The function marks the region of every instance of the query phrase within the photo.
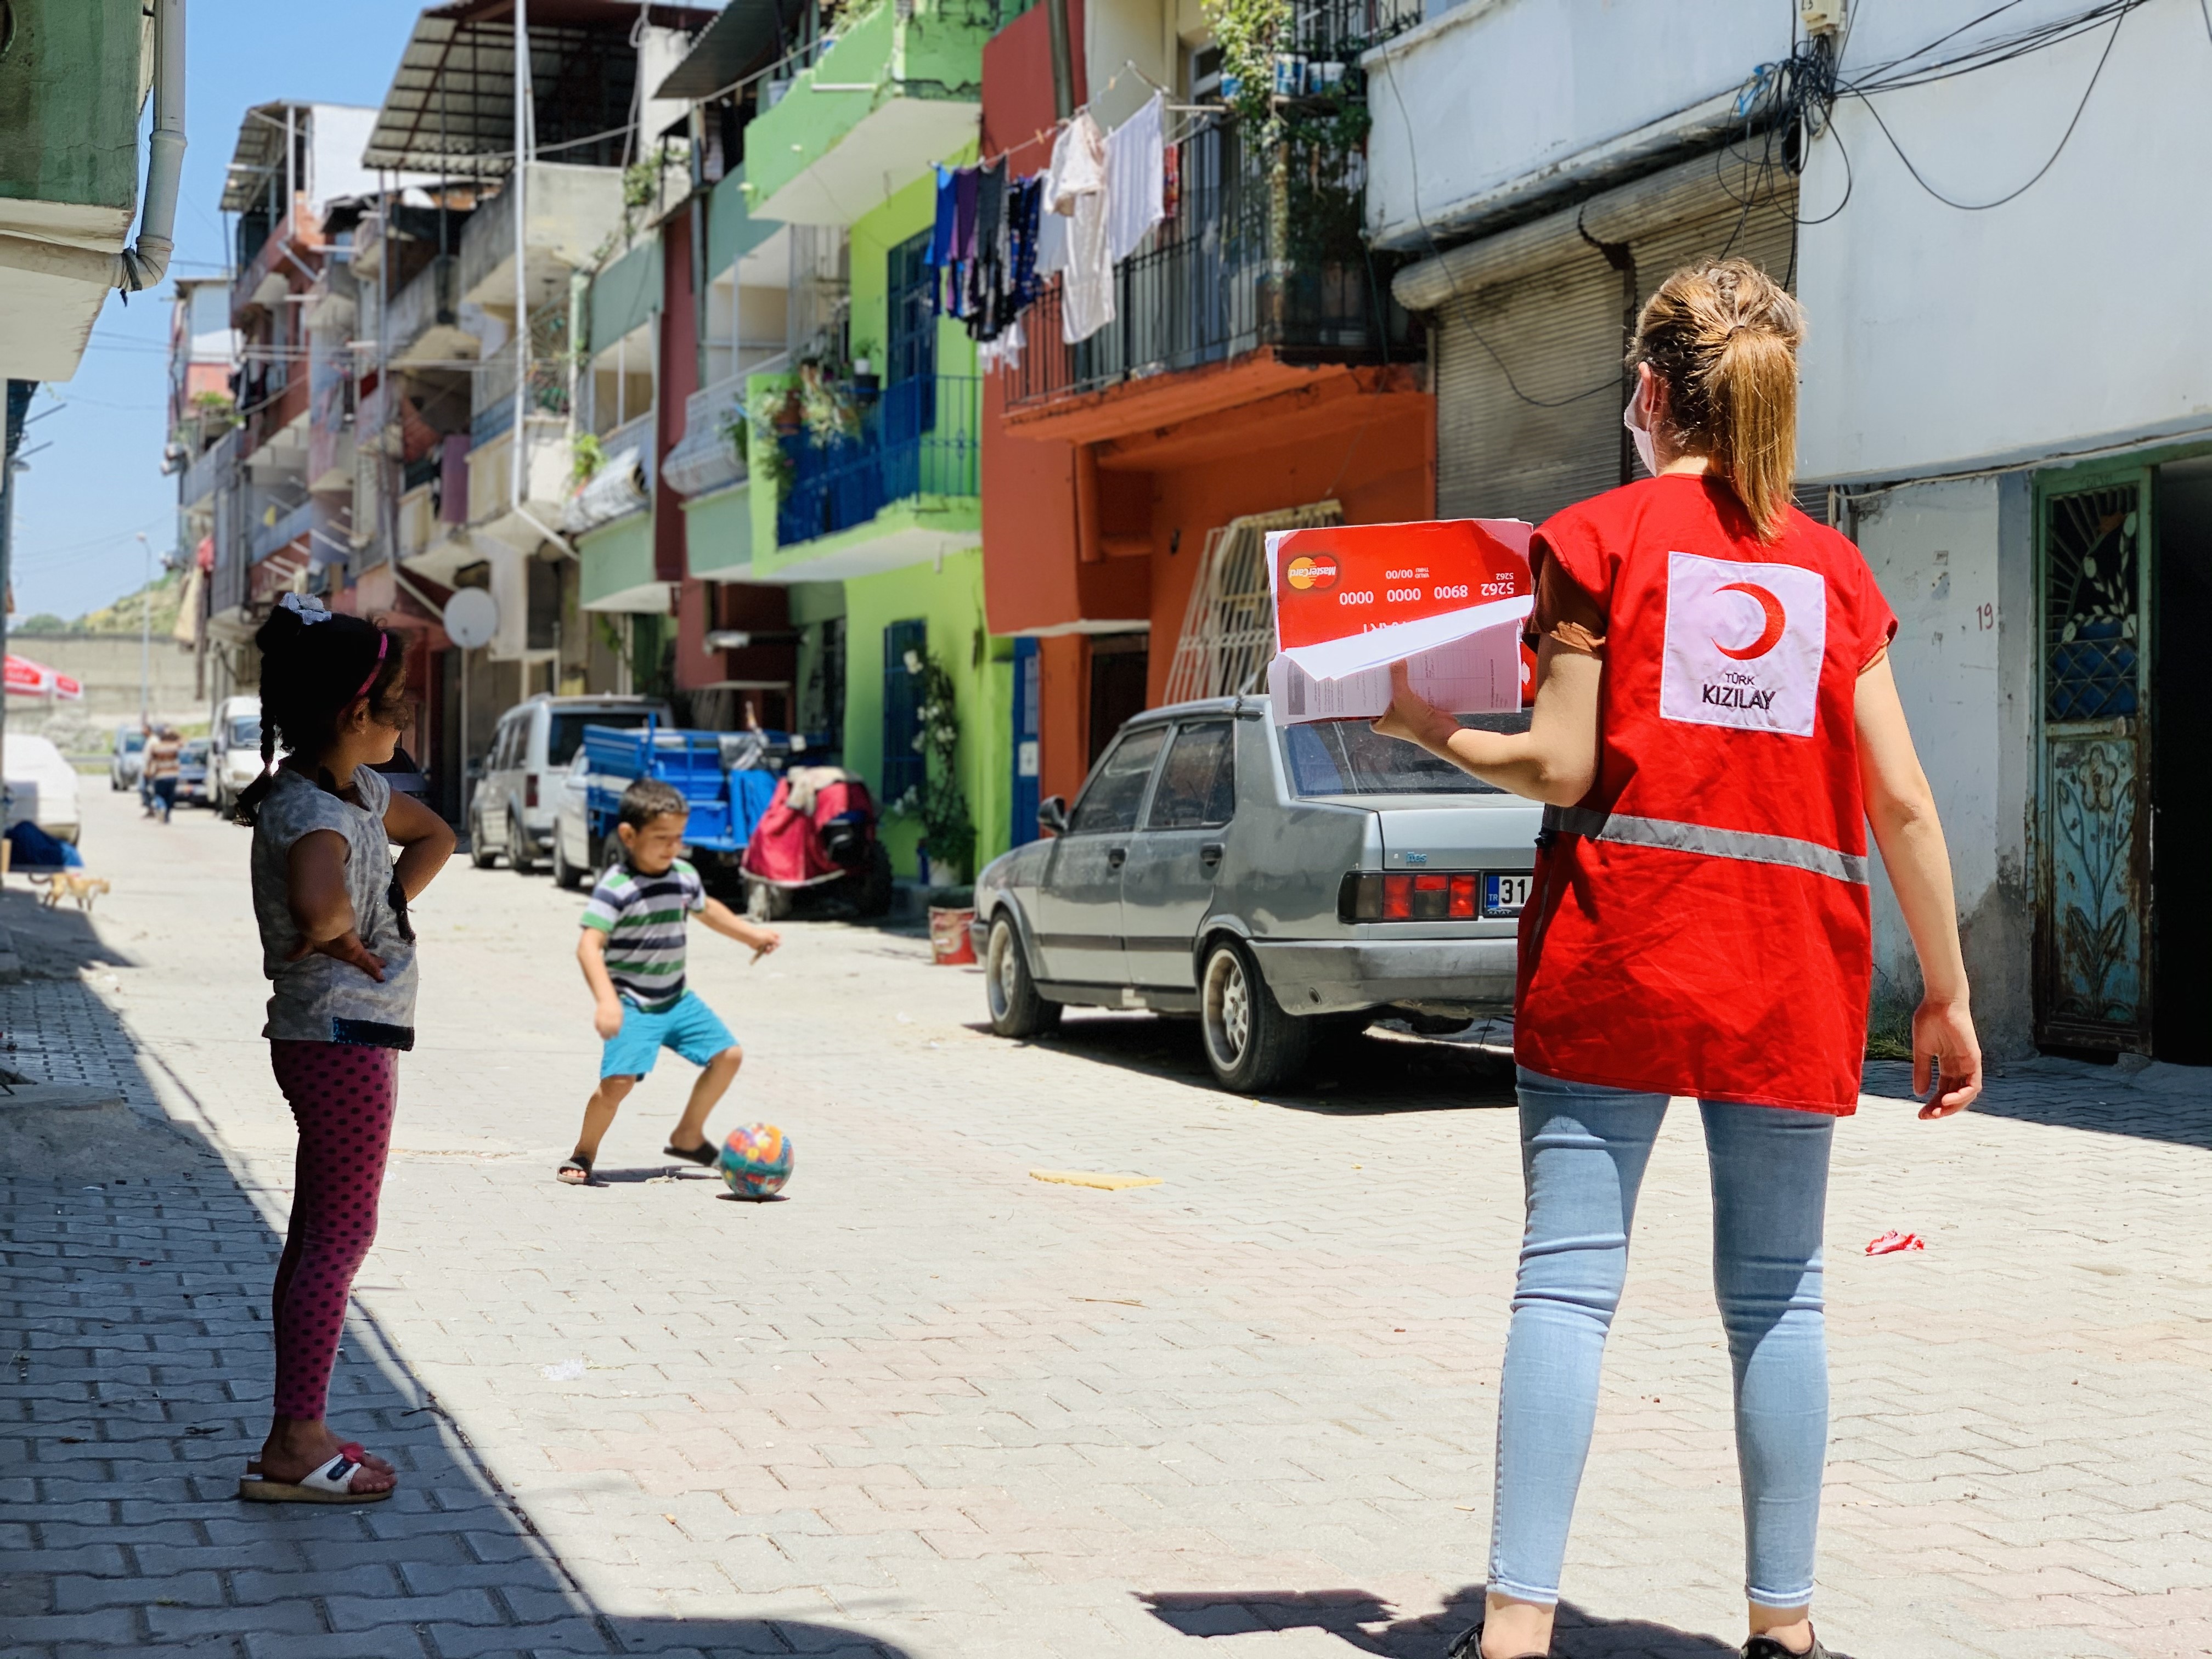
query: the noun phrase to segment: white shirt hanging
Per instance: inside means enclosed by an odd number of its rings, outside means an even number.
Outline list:
[[[1164,94],[1157,93],[1107,137],[1108,239],[1109,258],[1116,264],[1130,256],[1153,227],[1165,218],[1164,121]]]
[[[1056,140],[1045,190],[1045,209],[1070,218],[1062,270],[1062,335],[1066,343],[1079,343],[1115,319],[1115,289],[1107,223],[1110,173],[1105,137],[1087,109],[1076,113]]]

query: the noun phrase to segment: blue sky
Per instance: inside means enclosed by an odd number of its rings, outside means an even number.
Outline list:
[[[23,444],[31,470],[18,478],[14,586],[17,621],[46,611],[71,618],[135,589],[143,580],[143,552],[133,532],[145,531],[156,556],[174,549],[176,479],[161,475],[169,291],[167,284],[125,306],[112,295],[75,378],[38,392]],[[195,0],[188,8],[187,147],[172,276],[219,274],[226,254],[218,200],[244,109],[274,98],[380,105],[421,0]]]

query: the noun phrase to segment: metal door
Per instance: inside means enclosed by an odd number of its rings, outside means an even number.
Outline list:
[[[2042,624],[2036,951],[2037,1041],[2043,1045],[2146,1052],[2151,1044],[2148,904],[2151,896],[2148,702],[2152,492],[2148,468],[2075,469],[2039,480],[2039,580]]]
[[[1182,723],[1153,791],[1143,828],[1133,842],[1122,881],[1123,933],[1128,972],[1135,984],[1195,990],[1194,945],[1197,932],[1212,908],[1215,884],[1226,852],[1226,834],[1235,805],[1234,726],[1228,718]]]

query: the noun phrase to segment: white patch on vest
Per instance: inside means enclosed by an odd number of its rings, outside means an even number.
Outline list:
[[[1667,616],[1660,711],[1667,720],[1805,736],[1814,730],[1825,643],[1826,586],[1822,574],[1788,564],[1737,562],[1675,551],[1669,554]]]

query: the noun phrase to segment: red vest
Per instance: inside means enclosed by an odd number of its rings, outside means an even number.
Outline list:
[[[1537,533],[1537,557],[1552,556],[1607,616],[1597,781],[1579,805],[1547,812],[1532,895],[1521,919],[1515,1055],[1522,1066],[1578,1082],[1849,1115],[1858,1094],[1871,974],[1869,861],[1854,721],[1856,682],[1897,627],[1861,555],[1850,541],[1794,510],[1777,541],[1760,542],[1732,490],[1716,478],[1671,474],[1615,490],[1555,515]]]

